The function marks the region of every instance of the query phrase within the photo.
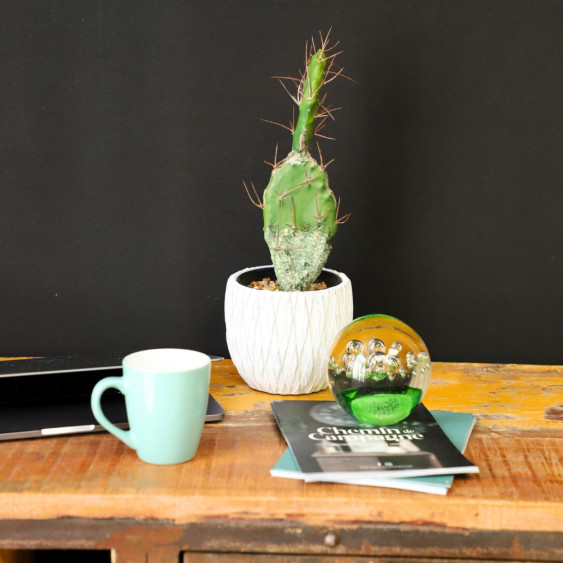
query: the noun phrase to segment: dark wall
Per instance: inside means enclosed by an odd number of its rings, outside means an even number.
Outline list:
[[[260,118],[289,122],[292,103],[272,75],[296,74],[302,64],[306,39],[330,28],[344,52],[339,60],[355,83],[343,79],[330,85],[331,102],[343,108],[325,132],[337,141],[322,143],[325,160],[337,158],[329,168],[331,185],[352,219],[339,229],[328,265],[346,272],[354,284],[355,316],[382,311],[407,321],[423,336],[435,360],[562,364],[563,308],[563,1],[428,1],[370,0],[307,2],[250,0],[104,1],[7,1],[0,3],[0,355],[55,354],[179,345],[227,355],[222,306],[227,275],[241,268],[269,262],[259,211],[248,202],[241,180],[265,187],[277,141],[283,154],[290,149],[290,135]]]

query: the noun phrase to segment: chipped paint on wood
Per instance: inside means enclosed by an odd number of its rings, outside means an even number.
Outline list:
[[[545,420],[553,420],[559,422],[563,422],[563,404],[552,407],[545,409]]]

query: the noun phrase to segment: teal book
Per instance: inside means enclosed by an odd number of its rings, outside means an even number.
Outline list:
[[[317,475],[312,479],[302,472],[290,448],[288,448],[279,459],[271,471],[272,476],[297,479],[308,481],[320,481],[404,489],[433,494],[446,495],[453,482],[454,474],[431,475],[410,477],[401,477],[387,476],[375,478],[362,476],[361,472],[353,476],[349,474],[330,472],[325,473],[321,476]],[[429,411],[443,433],[460,453],[464,451],[477,418],[469,413],[461,413],[435,410]]]

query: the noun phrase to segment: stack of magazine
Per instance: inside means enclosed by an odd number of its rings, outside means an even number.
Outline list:
[[[455,474],[479,473],[479,469],[462,454],[477,419],[471,414],[446,411],[430,411],[420,403],[407,419],[394,425],[377,427],[361,425],[334,401],[282,400],[272,402],[271,406],[278,425],[289,446],[271,470],[271,476],[299,479],[309,482],[330,482],[396,488],[445,495],[452,485]]]

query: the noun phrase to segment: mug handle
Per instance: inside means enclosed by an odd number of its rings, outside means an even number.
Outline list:
[[[106,377],[96,383],[93,389],[91,397],[91,408],[95,418],[104,428],[131,448],[135,450],[134,440],[132,432],[123,430],[110,422],[103,412],[100,403],[102,395],[108,388],[115,388],[125,395],[125,385],[122,377]]]

